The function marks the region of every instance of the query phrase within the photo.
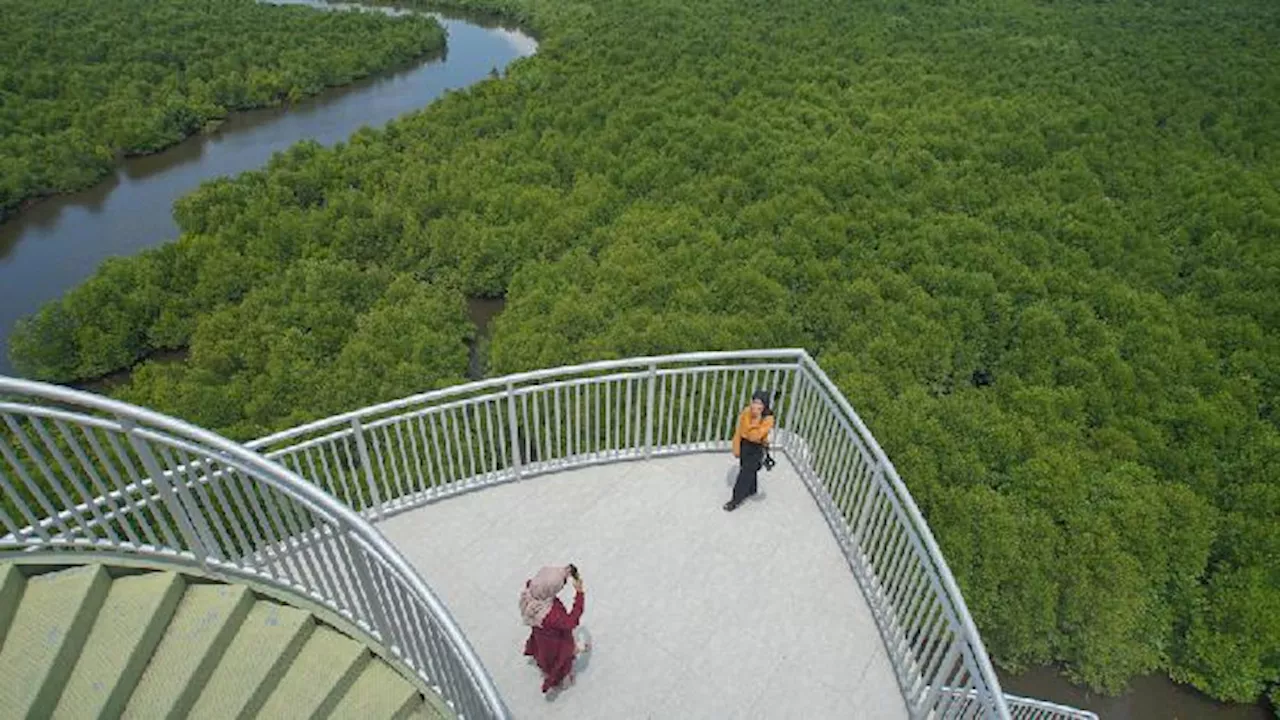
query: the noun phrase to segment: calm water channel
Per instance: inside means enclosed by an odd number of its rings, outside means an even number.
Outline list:
[[[1167,677],[1155,675],[1144,676],[1132,680],[1128,691],[1117,697],[1101,696],[1071,685],[1052,668],[1037,668],[1015,676],[1000,674],[1000,681],[1004,691],[1011,694],[1048,700],[1070,706],[1094,711],[1103,720],[1274,720],[1274,716],[1263,704],[1247,705],[1242,704],[1228,705],[1215,701],[1189,687],[1174,684]]]
[[[54,197],[34,205],[0,226],[0,374],[13,373],[8,356],[8,338],[15,322],[85,280],[108,257],[129,255],[176,238],[179,233],[171,215],[172,203],[206,180],[262,167],[277,152],[308,138],[329,146],[346,139],[362,126],[381,126],[392,119],[423,107],[448,90],[466,87],[536,50],[536,41],[518,29],[449,16],[438,16],[448,31],[446,54],[400,70],[378,75],[290,106],[234,114],[216,132],[191,138],[159,154],[127,159],[112,177],[86,191]],[[296,1],[292,4],[326,5]]]

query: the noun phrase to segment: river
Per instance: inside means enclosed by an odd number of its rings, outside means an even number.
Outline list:
[[[1226,704],[1215,701],[1190,687],[1173,683],[1166,675],[1148,675],[1132,679],[1127,691],[1116,697],[1103,696],[1072,685],[1052,668],[1040,667],[1015,675],[1000,674],[1002,689],[1007,693],[1046,700],[1095,712],[1104,720],[1272,720],[1273,715],[1262,702],[1255,704]]]
[[[131,255],[176,238],[179,233],[171,212],[173,202],[207,180],[263,167],[273,154],[307,138],[329,146],[346,139],[362,126],[378,126],[424,106],[447,91],[466,87],[536,51],[536,41],[516,28],[448,15],[436,15],[448,32],[446,53],[405,68],[380,74],[285,107],[234,113],[213,133],[195,136],[160,153],[126,159],[112,176],[90,189],[42,200],[0,226],[0,374],[12,374],[7,342],[15,322],[87,279],[107,257]],[[332,8],[313,0],[291,2]]]

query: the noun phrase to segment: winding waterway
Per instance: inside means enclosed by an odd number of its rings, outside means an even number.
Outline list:
[[[176,238],[179,233],[171,213],[173,202],[205,181],[220,176],[233,175],[265,165],[271,155],[307,138],[328,146],[344,140],[362,126],[381,126],[400,115],[419,109],[449,90],[466,87],[536,51],[536,41],[516,28],[448,15],[436,15],[448,32],[446,53],[396,71],[386,72],[286,107],[236,113],[211,134],[196,136],[157,154],[126,159],[112,177],[85,191],[54,197],[34,205],[0,226],[0,374],[12,374],[7,343],[15,322],[84,281],[108,257],[130,255]],[[352,6],[330,6],[316,0],[275,0],[343,10]]]

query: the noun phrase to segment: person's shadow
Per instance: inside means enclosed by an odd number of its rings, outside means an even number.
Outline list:
[[[587,649],[577,654],[573,664],[574,686],[578,683],[589,667],[591,658],[594,652],[594,644],[590,632],[585,626],[580,624],[573,634],[575,643],[580,647],[585,645]],[[566,683],[562,683],[544,694],[546,702],[554,702],[567,688]]]
[[[577,655],[574,662],[574,672],[576,676],[582,676],[588,668],[595,649],[593,640],[589,629],[584,625],[580,624],[575,633],[575,642],[580,646],[586,646],[585,650]]]
[[[733,464],[728,467],[726,473],[725,484],[731,491],[736,482],[740,468],[738,464]],[[748,498],[748,500],[763,500],[767,496],[761,486],[761,482],[757,481],[757,491],[755,495]],[[764,472],[762,467],[761,472]]]

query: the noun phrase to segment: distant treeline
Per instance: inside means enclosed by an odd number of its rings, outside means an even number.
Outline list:
[[[634,354],[773,346],[808,347],[868,421],[927,515],[995,659],[1007,669],[1058,662],[1080,683],[1115,692],[1134,676],[1160,669],[1221,699],[1250,702],[1280,681],[1280,131],[1280,3],[1269,0],[891,2],[887,0],[595,0],[590,3],[508,0],[487,7],[525,11],[544,35],[539,55],[417,114],[328,150],[306,143],[276,157],[267,169],[209,183],[177,204],[178,242],[113,264],[23,325],[13,339],[13,361],[29,375],[65,381],[127,367],[157,348],[190,346],[189,362],[143,368],[122,396],[242,437],[459,378],[466,371],[464,295],[507,296],[487,358],[494,373]]]
[[[276,6],[248,0],[59,0],[55,2],[0,1],[0,221],[31,198],[88,187],[110,171],[120,154],[150,153],[176,143],[234,110],[272,105],[299,99],[444,47],[444,30],[430,17],[391,18],[381,13],[328,12],[297,6]]]

